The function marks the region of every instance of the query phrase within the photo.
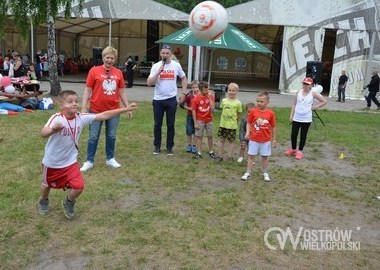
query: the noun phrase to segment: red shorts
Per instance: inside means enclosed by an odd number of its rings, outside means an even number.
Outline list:
[[[45,185],[55,189],[64,189],[69,188],[77,190],[84,190],[84,180],[81,173],[79,169],[78,162],[71,165],[63,168],[49,168],[42,164],[43,176],[42,183]]]

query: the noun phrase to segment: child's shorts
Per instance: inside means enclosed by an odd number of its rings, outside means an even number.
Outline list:
[[[271,143],[270,141],[268,142],[261,143],[253,141],[250,140],[247,154],[249,155],[253,155],[255,156],[259,154],[262,156],[271,156]]]
[[[207,137],[212,137],[213,129],[212,125],[212,121],[207,123],[205,123],[201,121],[197,121],[198,125],[199,128],[195,130],[195,136],[200,137],[202,137],[204,132],[205,129],[206,131]]]
[[[236,137],[236,129],[229,129],[221,127],[219,127],[218,132],[218,137],[226,139],[229,142],[234,142]]]
[[[69,188],[77,190],[84,190],[84,180],[81,173],[77,162],[71,165],[63,168],[49,168],[42,164],[43,176],[42,184],[55,189],[65,189]]]

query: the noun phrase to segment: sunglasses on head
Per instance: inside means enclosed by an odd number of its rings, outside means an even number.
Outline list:
[[[304,83],[303,84],[303,85],[307,85],[308,86],[312,84]]]
[[[165,44],[165,45],[162,46],[162,49],[167,49],[171,50],[171,47],[170,46]]]

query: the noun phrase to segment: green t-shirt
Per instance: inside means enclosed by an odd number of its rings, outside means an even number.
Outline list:
[[[224,98],[222,101],[220,106],[222,110],[221,118],[220,123],[220,127],[222,127],[228,129],[237,129],[238,127],[238,122],[237,124],[238,118],[238,114],[240,113],[241,115],[242,111],[242,104],[239,100],[235,99]]]

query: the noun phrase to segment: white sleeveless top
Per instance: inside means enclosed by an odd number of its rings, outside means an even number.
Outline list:
[[[297,97],[297,101],[293,118],[293,121],[305,123],[311,123],[312,121],[312,115],[313,95],[314,90],[313,89],[305,96],[303,96],[303,91],[302,89],[298,92]]]

